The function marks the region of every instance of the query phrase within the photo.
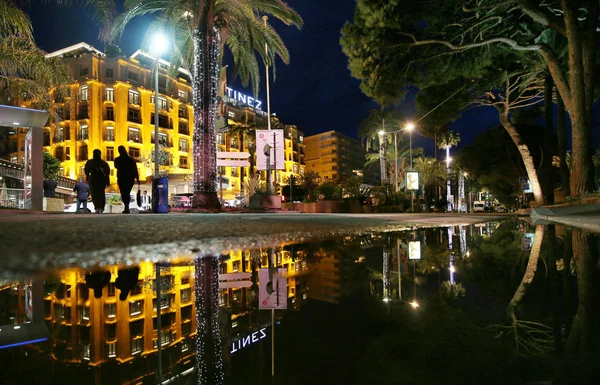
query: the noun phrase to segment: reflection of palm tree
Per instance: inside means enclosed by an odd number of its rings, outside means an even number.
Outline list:
[[[138,0],[126,2],[126,10],[117,20],[113,35],[122,33],[126,25],[135,17],[153,13],[159,15],[156,25],[168,31],[175,46],[171,58],[174,70],[181,66],[189,70],[191,74],[194,99],[194,171],[194,206],[199,207],[219,206],[216,191],[216,160],[215,127],[218,98],[219,78],[224,46],[229,47],[237,72],[246,84],[250,79],[256,94],[259,84],[259,63],[255,54],[257,51],[267,65],[271,65],[277,54],[285,63],[289,62],[289,54],[282,40],[275,30],[261,19],[259,14],[268,14],[290,25],[302,26],[302,20],[299,15],[280,0],[265,1],[259,0],[215,0],[199,1],[177,0]],[[265,44],[269,47],[270,51],[265,53]],[[101,0],[102,5],[110,2],[107,0]]]

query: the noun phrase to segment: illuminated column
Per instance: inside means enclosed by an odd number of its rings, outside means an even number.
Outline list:
[[[450,170],[450,160],[451,162],[450,153],[450,146],[446,146],[446,155],[447,177],[447,202],[448,212],[452,211],[451,192]]]
[[[219,292],[218,288],[219,266],[219,259],[215,256],[198,256],[195,260],[195,296],[197,333],[196,338],[196,367],[199,385],[219,385],[224,383],[223,361],[221,345],[221,338],[218,321],[219,307]]]
[[[454,229],[452,226],[448,227],[448,240],[450,255],[449,267],[450,275],[450,283],[454,285],[454,276],[455,268],[453,265],[453,256],[452,252],[453,248],[453,239]]]
[[[458,212],[466,212],[465,197],[465,178],[464,174],[461,172],[459,173],[458,186],[458,203],[457,201],[458,208]]]

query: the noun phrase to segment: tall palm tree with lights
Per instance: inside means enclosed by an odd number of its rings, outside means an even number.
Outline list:
[[[235,74],[240,76],[244,84],[251,82],[253,90],[257,95],[260,80],[259,73],[260,68],[258,55],[266,65],[271,66],[278,55],[285,63],[289,63],[289,53],[282,40],[275,30],[263,20],[262,15],[269,15],[288,25],[302,27],[303,19],[291,8],[280,0],[125,0],[125,13],[117,17],[108,38],[112,39],[121,35],[126,25],[135,17],[150,14],[158,14],[158,19],[152,27],[159,27],[168,34],[174,45],[170,58],[173,68],[182,67],[190,71],[193,91],[194,131],[193,142],[194,172],[194,191],[193,206],[205,208],[220,207],[216,187],[216,138],[215,125],[218,102],[219,74],[225,47],[230,50],[235,66]],[[102,4],[114,0],[97,0]]]
[[[446,150],[446,154],[447,186],[447,193],[448,211],[451,211],[452,207],[451,198],[451,184],[450,177],[451,169],[450,164],[451,160],[450,155],[450,148],[456,146],[460,141],[460,134],[450,130],[445,132],[439,136],[438,147]]]

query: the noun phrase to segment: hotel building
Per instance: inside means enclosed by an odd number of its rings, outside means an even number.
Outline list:
[[[353,176],[360,176],[364,178],[364,182],[370,184],[376,180],[374,175],[370,172],[365,173],[365,150],[359,141],[348,137],[336,131],[330,131],[306,137],[305,140],[306,162],[306,169],[319,174],[323,181],[331,181],[339,183]]]
[[[141,182],[150,184],[154,175],[155,90],[154,69],[157,63],[153,57],[139,50],[128,58],[122,55],[104,53],[85,43],[80,43],[48,54],[47,57],[59,57],[70,67],[74,77],[74,83],[68,86],[66,94],[51,90],[53,104],[51,108],[59,120],[44,129],[44,151],[50,152],[62,162],[62,176],[73,179],[83,176],[84,163],[92,157],[93,150],[99,149],[111,168],[110,191],[118,191],[113,161],[118,154],[117,149],[120,145],[125,146],[130,156],[136,159]],[[181,68],[176,77],[169,77],[167,73],[169,63],[159,59],[159,82],[158,113],[161,172],[168,175],[170,193],[193,192],[193,162],[192,149],[193,127],[192,92],[189,74]],[[266,113],[260,109],[260,103],[237,92],[230,91],[223,96],[227,116],[217,135],[218,151],[248,151],[248,140],[241,149],[239,137],[228,134],[230,124],[246,124],[263,121],[266,129]],[[303,133],[294,126],[285,126],[285,141],[286,161],[285,170],[277,171],[277,182],[285,183],[290,174],[301,175],[304,163],[303,144]],[[224,176],[224,199],[233,199],[240,194],[242,180],[240,168],[224,167],[221,171]],[[9,139],[10,151],[3,157],[15,163],[21,163],[23,159],[23,141],[26,131],[22,130]],[[249,175],[249,167],[245,167],[244,175]],[[150,191],[150,185],[141,187]]]

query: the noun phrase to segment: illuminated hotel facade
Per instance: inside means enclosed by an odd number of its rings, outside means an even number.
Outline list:
[[[52,89],[52,110],[60,120],[44,130],[44,151],[50,152],[61,161],[63,176],[74,179],[84,175],[83,169],[86,161],[91,158],[94,150],[99,149],[111,168],[110,191],[118,191],[113,161],[118,154],[117,148],[121,145],[125,146],[130,156],[136,159],[141,182],[150,183],[154,175],[155,85],[153,70],[156,64],[155,59],[139,50],[130,57],[106,54],[85,43],[80,43],[48,54],[47,57],[60,57],[71,69],[75,82],[69,86],[66,96]],[[189,74],[182,68],[175,79],[167,75],[168,63],[159,59],[159,92],[158,103],[159,143],[161,147],[161,171],[168,174],[170,193],[193,192],[193,164],[192,149],[193,127],[192,91]],[[227,88],[222,91],[225,108],[220,112],[228,114],[225,121],[218,130],[217,141],[218,151],[248,151],[248,140],[241,149],[239,137],[228,134],[230,125],[264,121],[266,126],[266,113],[260,109],[262,102]],[[285,183],[290,175],[301,176],[304,166],[303,133],[294,126],[284,126],[286,159],[285,170],[278,171],[276,178],[281,183]],[[240,194],[242,181],[240,168],[226,166],[220,171],[227,177],[223,194],[224,199],[233,199]],[[23,132],[13,138],[15,152],[9,155],[12,162],[22,162],[22,149]],[[250,175],[249,167],[245,167],[244,175]],[[151,189],[149,185],[141,189]]]

